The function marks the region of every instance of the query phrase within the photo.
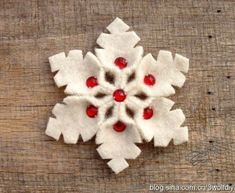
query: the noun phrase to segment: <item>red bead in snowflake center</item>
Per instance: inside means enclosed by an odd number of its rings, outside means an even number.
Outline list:
[[[149,75],[145,75],[144,79],[144,83],[149,86],[151,86],[155,84],[155,77],[151,74],[147,74]]]
[[[87,78],[86,83],[86,84],[88,88],[92,88],[98,85],[98,82],[96,77],[92,76],[91,76]]]
[[[116,66],[117,66],[121,69],[125,68],[126,67],[128,63],[126,59],[122,57],[117,57],[119,58],[116,58],[114,62]]]
[[[123,91],[125,90],[119,89],[118,89],[114,91],[113,96],[114,100],[118,102],[121,102],[125,100],[126,96],[125,92]]]
[[[143,117],[144,119],[148,119],[152,118],[153,114],[153,109],[150,107],[146,107],[143,112]]]
[[[86,110],[86,113],[88,117],[92,118],[96,117],[96,116],[98,113],[98,108],[92,105],[89,105]]]
[[[117,122],[113,125],[113,129],[118,132],[123,132],[126,128],[126,126],[123,122],[119,121]]]

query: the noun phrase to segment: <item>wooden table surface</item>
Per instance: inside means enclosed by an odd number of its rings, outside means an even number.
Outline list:
[[[112,193],[120,193],[149,192],[149,184],[174,184],[174,185],[219,183],[231,186],[235,185],[235,36],[235,0],[147,0],[143,1],[129,0],[118,1],[114,0],[78,0],[0,0],[0,152],[0,193],[10,193],[47,192]],[[55,104],[62,101],[65,96],[62,89],[58,89],[53,82],[53,75],[50,71],[48,57],[62,51],[68,51],[72,49],[80,49],[85,52],[94,50],[96,39],[109,23],[117,16],[123,19],[141,38],[140,44],[144,47],[146,53],[152,53],[156,58],[159,50],[163,49],[178,53],[190,58],[190,68],[185,86],[181,89],[177,89],[176,95],[170,98],[176,102],[175,107],[182,108],[187,118],[185,123],[189,128],[189,143],[176,146],[170,145],[165,148],[154,148],[152,143],[139,145],[143,153],[135,160],[129,161],[130,167],[118,175],[114,174],[96,152],[96,146],[94,140],[84,143],[80,141],[77,145],[64,145],[62,138],[58,143],[44,134],[45,128],[52,109]]]

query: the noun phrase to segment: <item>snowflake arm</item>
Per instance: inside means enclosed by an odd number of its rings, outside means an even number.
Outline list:
[[[116,74],[120,73],[124,73],[137,65],[142,58],[143,54],[143,47],[141,46],[135,46],[139,41],[140,39],[135,32],[131,31],[127,31],[130,27],[124,23],[121,19],[117,18],[106,28],[110,31],[110,34],[105,33],[101,33],[97,40],[97,44],[103,49],[95,49],[96,55],[100,61],[103,66],[107,69],[114,71],[116,71]],[[115,63],[115,59],[119,58],[120,57],[125,58],[126,62],[126,66],[125,67],[116,65],[111,65]]]
[[[141,142],[141,138],[137,130],[133,125],[129,124],[126,127],[124,131],[118,131],[120,132],[115,131],[115,124],[120,124],[122,123],[117,123],[118,119],[113,118],[115,119],[111,119],[101,126],[101,128],[98,132],[96,138],[96,142],[97,144],[101,144],[97,149],[98,152],[100,156],[104,159],[110,159],[112,160],[108,162],[109,167],[117,174],[118,173],[127,167],[128,167],[128,163],[124,160],[127,159],[135,159],[141,152],[141,151],[135,144],[135,143],[139,143]]]
[[[57,140],[58,140],[61,134],[63,135],[65,143],[76,144],[80,134],[84,142],[90,139],[97,133],[98,127],[99,118],[105,116],[101,113],[105,111],[100,110],[99,116],[93,118],[87,117],[86,112],[87,106],[92,105],[96,107],[103,106],[102,103],[110,100],[109,96],[102,102],[98,100],[93,97],[73,96],[69,96],[64,99],[63,104],[60,103],[56,104],[52,111],[55,118],[50,118],[47,125],[46,134],[52,137]]]
[[[96,93],[101,89],[100,86],[95,87],[91,89],[86,86],[86,80],[90,77],[94,77],[98,78],[100,69],[100,64],[96,57],[90,52],[87,53],[83,59],[82,51],[78,50],[72,50],[68,53],[67,57],[64,52],[55,55],[50,57],[49,60],[51,67],[51,71],[54,72],[58,71],[55,76],[54,78],[55,82],[58,87],[65,86],[67,86],[65,90],[66,95],[67,94],[74,95],[79,95],[92,94]]]
[[[149,96],[168,96],[174,94],[175,94],[175,89],[171,86],[173,85],[178,87],[182,87],[185,81],[185,77],[183,73],[182,72],[186,73],[188,71],[189,61],[188,59],[178,54],[177,53],[173,59],[173,57],[171,53],[172,52],[160,50],[157,60],[155,60],[151,54],[147,54],[142,60],[139,64],[137,71],[138,83],[138,89],[146,91]],[[151,87],[145,84],[143,80],[147,75],[151,75],[155,77],[155,84],[151,86]]]
[[[142,135],[146,141],[150,141],[153,137],[154,139],[154,145],[157,146],[162,146],[166,147],[169,143],[171,139],[173,139],[175,145],[178,144],[185,142],[188,140],[188,128],[186,127],[180,127],[183,122],[184,122],[185,118],[184,114],[183,114],[182,110],[178,109],[170,111],[170,110],[174,104],[174,102],[168,99],[161,97],[154,99],[150,105],[153,110],[154,113],[152,118],[150,119],[144,119],[142,115],[143,109],[140,109],[135,118],[138,129],[139,128]]]

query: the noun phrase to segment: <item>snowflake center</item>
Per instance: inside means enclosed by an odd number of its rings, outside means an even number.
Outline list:
[[[122,57],[117,57],[119,58],[116,58],[114,62],[116,66],[117,66],[121,69],[125,68],[126,67],[128,63],[126,59]]]
[[[125,100],[126,96],[125,91],[121,89],[118,89],[114,91],[113,96],[114,100],[118,102],[123,102]]]

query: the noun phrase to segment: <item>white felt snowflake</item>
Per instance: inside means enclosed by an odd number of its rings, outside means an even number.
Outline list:
[[[101,33],[97,40],[97,44],[102,48],[95,48],[96,56],[89,52],[83,58],[82,51],[78,50],[73,50],[69,52],[67,56],[63,52],[49,58],[52,72],[58,71],[54,78],[57,87],[66,86],[65,93],[71,95],[64,99],[63,103],[57,103],[53,109],[54,118],[50,118],[47,125],[46,134],[58,140],[62,133],[65,143],[76,144],[80,134],[84,142],[90,139],[96,134],[96,143],[101,145],[96,149],[103,159],[110,159],[108,165],[116,174],[128,167],[128,162],[124,159],[134,159],[139,155],[141,151],[134,143],[140,143],[144,140],[148,142],[154,139],[154,146],[167,146],[172,138],[175,144],[180,144],[188,140],[188,127],[180,127],[186,118],[181,109],[171,110],[174,102],[168,99],[164,98],[175,93],[175,89],[172,86],[182,87],[185,81],[185,77],[182,72],[186,73],[188,71],[189,59],[177,54],[173,57],[171,53],[167,51],[160,51],[156,61],[151,54],[143,55],[143,47],[139,46],[134,47],[140,39],[134,31],[127,31],[130,27],[117,17],[107,28],[110,33]]]

